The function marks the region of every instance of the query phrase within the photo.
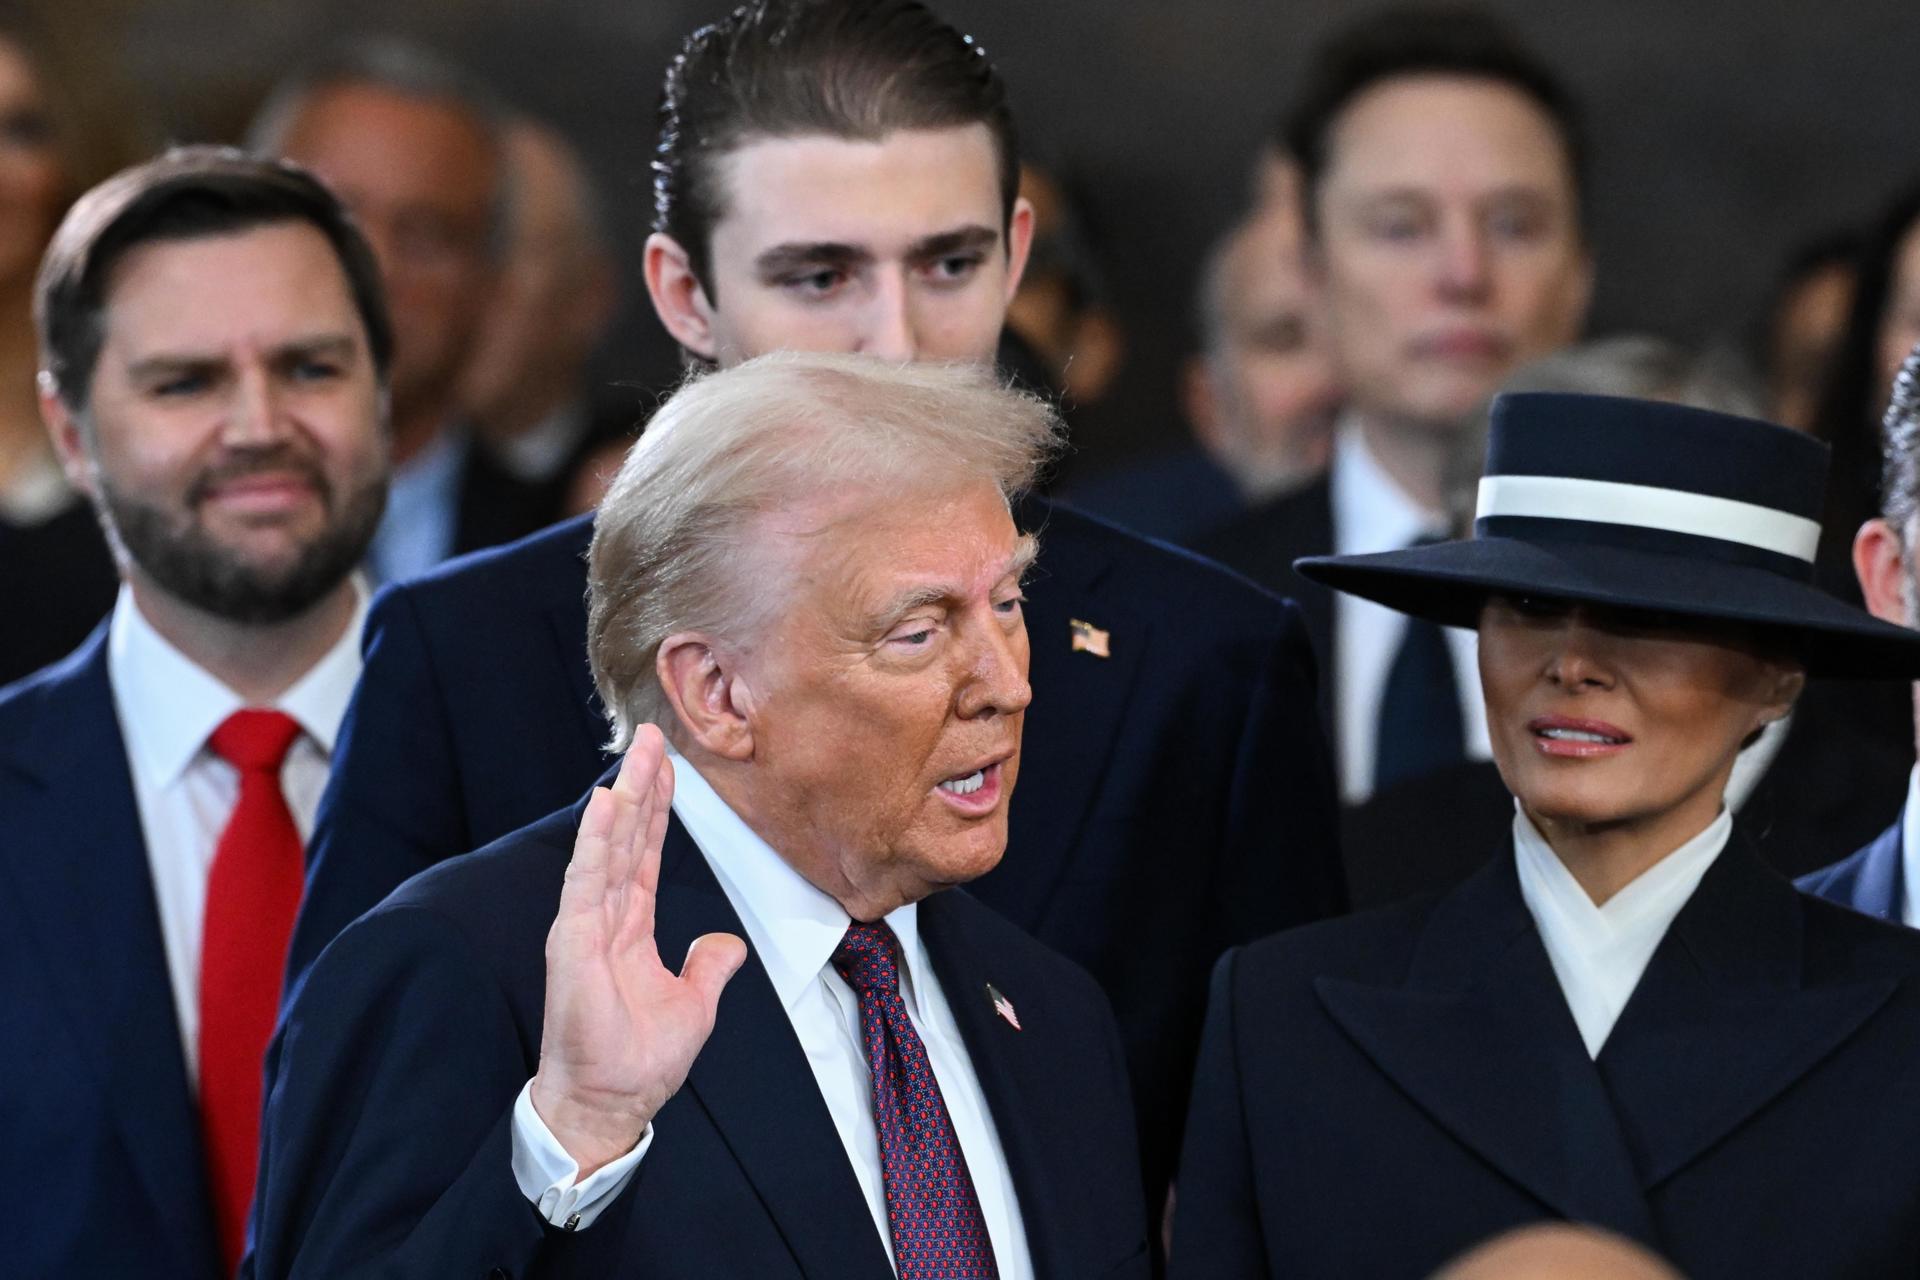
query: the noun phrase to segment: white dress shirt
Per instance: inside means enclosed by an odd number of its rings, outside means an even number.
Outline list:
[[[1665,934],[1731,836],[1733,818],[1725,808],[1705,830],[1653,865],[1601,905],[1594,904],[1527,816],[1516,807],[1514,841],[1521,894],[1538,930],[1560,986],[1590,1056],[1596,1058]]]
[[[1910,773],[1909,788],[1902,816],[1902,876],[1903,890],[1900,906],[1902,922],[1912,927],[1920,927],[1920,766]]]
[[[207,884],[217,845],[239,795],[239,771],[208,749],[207,738],[230,715],[247,705],[242,698],[161,636],[141,614],[130,590],[122,585],[109,628],[107,666],[145,844],[189,1082],[196,1081],[200,960]],[[282,792],[305,844],[328,776],[335,738],[361,668],[360,638],[368,604],[364,585],[355,580],[356,608],[352,621],[332,648],[272,705],[293,718],[302,728],[281,769]]]
[[[785,1009],[890,1258],[893,1250],[858,1000],[829,961],[851,922],[838,903],[805,880],[739,818],[685,759],[673,752],[676,784],[673,809],[710,864]],[[999,1135],[956,1022],[917,931],[917,904],[908,904],[884,918],[899,942],[902,1000],[925,1047],[975,1188],[1002,1280],[1030,1280],[1034,1273],[1020,1207]],[[566,1188],[557,1185],[577,1169],[533,1111],[524,1088],[513,1123],[514,1168],[522,1191],[558,1226],[575,1213],[582,1228],[616,1195],[656,1133],[651,1126],[616,1178],[600,1182],[595,1195],[565,1202]],[[528,1179],[536,1167],[565,1175],[545,1182]]]
[[[1376,603],[1344,592],[1334,592],[1334,671],[1336,734],[1342,797],[1348,805],[1363,802],[1373,791],[1380,706],[1392,666],[1406,632],[1408,616]],[[1428,536],[1445,534],[1448,524],[1445,514],[1422,509],[1382,468],[1365,443],[1357,422],[1344,417],[1336,432],[1329,481],[1335,554],[1346,556],[1404,549]],[[1450,648],[1461,707],[1464,745],[1468,759],[1492,758],[1477,666],[1477,637],[1473,631],[1451,628],[1443,630]]]

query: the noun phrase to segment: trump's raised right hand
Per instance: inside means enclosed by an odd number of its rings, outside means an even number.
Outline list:
[[[731,934],[709,934],[694,941],[678,977],[663,965],[654,942],[655,897],[673,787],[672,770],[660,732],[650,725],[639,728],[611,788],[595,789],[583,816],[546,948],[546,996],[539,1067],[532,1083],[531,1100],[544,1123],[579,1166],[582,1177],[631,1150],[661,1107],[678,1090],[712,1029],[721,990],[746,959],[745,943]]]

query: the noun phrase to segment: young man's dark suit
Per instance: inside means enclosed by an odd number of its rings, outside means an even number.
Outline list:
[[[1798,879],[1797,886],[1804,892],[1844,905],[1858,912],[1901,925],[1905,899],[1904,838],[1905,810],[1888,829],[1846,858]]]
[[[1920,1273],[1920,1092],[1911,1087],[1920,1032],[1920,937],[1798,893],[1735,836],[1678,915],[1595,1062],[1589,1058],[1522,897],[1510,852],[1446,895],[1307,928],[1229,954],[1216,973],[1179,1182],[1171,1273],[1175,1277],[1291,1275],[1422,1276],[1482,1238],[1526,1222],[1565,1217],[1612,1229],[1654,1247],[1692,1278],[1904,1276]]]
[[[1295,609],[1200,560],[1035,498],[1016,512],[1023,527],[1038,529],[1043,551],[1027,586],[1032,689],[1006,858],[973,889],[981,900],[1093,973],[1111,995],[1132,1067],[1148,1186],[1161,1187],[1171,1174],[1210,965],[1225,947],[1343,910],[1331,768],[1313,708],[1313,659]],[[605,766],[605,734],[585,659],[584,560],[591,527],[584,518],[382,594],[368,619],[365,674],[347,717],[315,833],[308,894],[294,940],[290,972],[297,974],[339,930],[416,871],[480,845],[571,801]],[[1074,620],[1106,632],[1107,658],[1072,646]]]
[[[0,973],[5,989],[0,1008],[0,1105],[0,1271],[17,1276],[132,1276],[208,1280],[221,1274],[195,1095],[188,1080],[142,828],[107,669],[107,624],[102,623],[74,655],[0,694]]]
[[[890,1280],[893,1271],[830,1114],[765,970],[752,957],[721,995],[715,1028],[680,1091],[655,1118],[656,1138],[628,1185],[595,1223],[571,1235],[547,1228],[521,1193],[510,1164],[511,1108],[539,1060],[545,977],[544,949],[584,801],[416,879],[337,939],[296,989],[268,1062],[269,1096],[248,1276],[318,1276],[769,1277]],[[1003,1143],[1038,1275],[1146,1279],[1150,1263],[1123,1061],[1108,1003],[1092,980],[958,889],[923,901],[918,924]],[[662,961],[678,971],[691,940],[710,931],[747,935],[702,855],[676,819],[664,846],[655,929]],[[994,1012],[987,983],[1017,1005],[1019,1030]]]
[[[1333,678],[1331,672],[1336,638],[1334,596],[1330,589],[1295,572],[1293,564],[1299,558],[1334,554],[1335,543],[1330,476],[1325,473],[1301,487],[1251,509],[1195,545],[1200,552],[1241,573],[1262,586],[1293,600],[1300,608],[1323,673],[1320,706],[1329,726],[1332,722]]]

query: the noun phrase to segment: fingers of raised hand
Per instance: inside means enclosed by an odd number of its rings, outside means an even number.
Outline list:
[[[606,893],[611,855],[611,840],[621,802],[613,793],[603,788],[596,788],[591,795],[582,818],[563,885],[559,913],[562,918],[583,911],[599,909]]]
[[[745,942],[734,934],[714,933],[697,937],[689,947],[681,972],[681,981],[700,996],[707,1018],[707,1026],[711,1026],[720,996],[727,983],[745,962],[747,951]]]

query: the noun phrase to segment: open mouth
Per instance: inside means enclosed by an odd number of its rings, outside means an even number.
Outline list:
[[[1541,752],[1553,756],[1580,758],[1611,754],[1625,749],[1633,740],[1632,735],[1618,727],[1606,722],[1552,716],[1537,718],[1529,723],[1528,728]]]
[[[1003,761],[996,761],[941,781],[933,788],[947,803],[962,813],[976,815],[991,812],[998,804],[1001,797],[1002,769]]]

